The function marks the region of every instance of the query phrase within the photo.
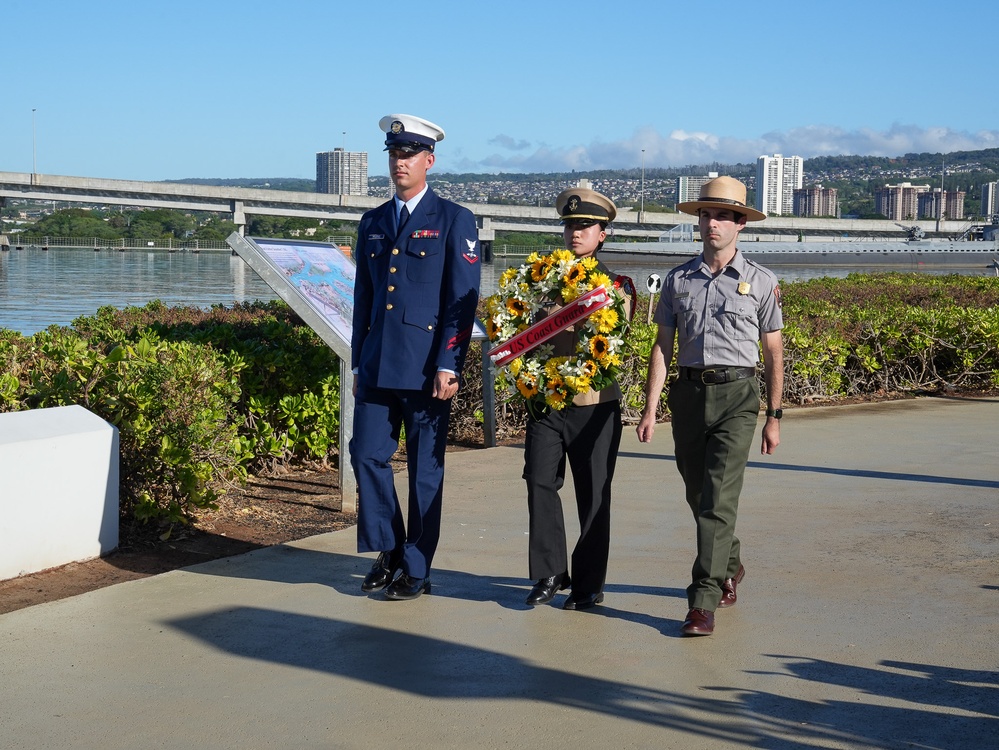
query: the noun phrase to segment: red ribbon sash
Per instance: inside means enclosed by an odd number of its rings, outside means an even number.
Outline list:
[[[612,298],[610,294],[604,287],[600,286],[582,295],[562,308],[503,343],[488,352],[488,356],[496,367],[502,367],[522,354],[535,348],[563,330],[584,319],[594,312],[611,304]]]

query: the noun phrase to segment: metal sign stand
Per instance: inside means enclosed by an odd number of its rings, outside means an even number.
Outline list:
[[[226,239],[229,245],[317,334],[335,353],[340,361],[340,397],[339,472],[341,488],[341,510],[345,513],[357,513],[357,485],[349,460],[349,443],[352,433],[354,403],[349,336],[350,316],[343,311],[323,311],[316,302],[305,295],[279,267],[269,252],[286,248],[291,251],[297,248],[323,254],[330,267],[338,268],[353,280],[353,262],[337,247],[324,243],[290,240],[278,240],[246,238],[235,232]],[[352,284],[349,305],[343,306],[353,311]]]

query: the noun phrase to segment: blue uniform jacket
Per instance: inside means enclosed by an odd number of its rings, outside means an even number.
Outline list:
[[[364,214],[358,228],[352,335],[352,368],[357,371],[360,384],[387,389],[430,390],[437,370],[446,369],[460,374],[467,351],[478,299],[481,263],[474,215],[467,209],[442,199],[429,188],[406,224],[395,233],[395,208],[392,200]]]

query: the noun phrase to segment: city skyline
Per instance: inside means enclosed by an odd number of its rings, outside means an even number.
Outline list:
[[[315,176],[315,153],[341,149],[368,153],[371,176],[387,174],[377,119],[393,111],[416,114],[440,124],[448,135],[438,148],[437,173],[557,172],[751,163],[763,154],[897,156],[999,147],[997,109],[990,97],[988,72],[974,67],[959,77],[947,65],[918,65],[917,85],[885,84],[880,53],[903,44],[913,65],[974,50],[975,35],[999,22],[999,6],[986,0],[970,0],[949,13],[927,0],[897,6],[846,0],[832,8],[776,0],[759,9],[733,3],[686,11],[643,0],[618,7],[582,0],[571,6],[510,1],[499,14],[493,6],[444,1],[402,23],[377,6],[289,0],[276,15],[263,6],[222,0],[212,3],[137,4],[114,0],[74,3],[55,0],[9,0],[5,5],[5,116],[0,119],[0,170],[144,180]],[[335,29],[335,50],[314,38],[319,29]],[[764,42],[780,32],[779,58]],[[819,78],[813,72],[832,67],[836,74]]]

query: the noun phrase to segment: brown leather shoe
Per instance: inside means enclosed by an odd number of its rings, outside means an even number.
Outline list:
[[[722,585],[723,594],[717,608],[724,608],[729,607],[735,604],[737,600],[737,586],[743,579],[745,575],[745,567],[741,564],[735,576],[732,578],[725,579]]]
[[[688,613],[685,620],[681,628],[682,635],[692,636],[711,635],[714,629],[714,613],[700,608],[691,608]]]

